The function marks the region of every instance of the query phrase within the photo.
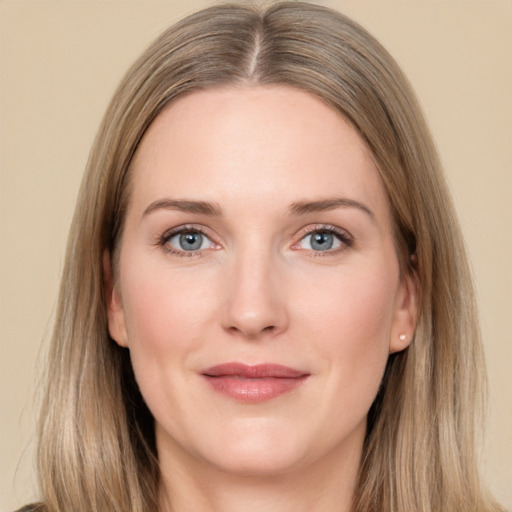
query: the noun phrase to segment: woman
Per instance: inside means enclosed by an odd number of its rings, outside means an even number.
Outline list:
[[[380,511],[501,510],[481,490],[474,454],[475,418],[481,407],[479,391],[484,372],[471,284],[462,241],[434,148],[413,94],[395,62],[373,38],[351,21],[328,9],[294,2],[276,4],[263,11],[241,6],[220,6],[195,14],[166,31],[133,65],[114,96],[92,150],[71,231],[50,358],[48,386],[41,416],[38,458],[43,510],[162,510],[271,510]]]

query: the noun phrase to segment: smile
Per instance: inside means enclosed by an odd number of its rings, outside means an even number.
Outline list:
[[[208,382],[215,391],[241,402],[253,403],[266,401],[298,388],[310,374],[284,366],[273,364],[262,364],[251,366],[240,363],[233,362],[218,365],[204,370],[201,374]]]

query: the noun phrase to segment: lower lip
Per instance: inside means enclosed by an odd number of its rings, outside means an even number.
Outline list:
[[[264,402],[296,389],[303,383],[307,375],[294,378],[275,377],[263,378],[246,378],[234,376],[209,376],[203,375],[215,391],[241,402],[252,403]]]

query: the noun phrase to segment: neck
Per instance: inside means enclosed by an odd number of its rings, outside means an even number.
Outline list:
[[[160,461],[162,476],[161,510],[167,512],[238,512],[242,510],[246,512],[323,512],[351,512],[353,499],[356,487],[364,437],[364,431],[359,433],[358,442],[336,447],[320,460],[290,470],[272,474],[235,474],[226,472],[221,469],[183,452],[178,457],[175,451],[170,458],[161,452]]]

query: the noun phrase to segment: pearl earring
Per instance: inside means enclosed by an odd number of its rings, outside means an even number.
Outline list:
[[[399,338],[401,341],[405,341],[406,339],[406,334],[401,334],[400,333]]]

